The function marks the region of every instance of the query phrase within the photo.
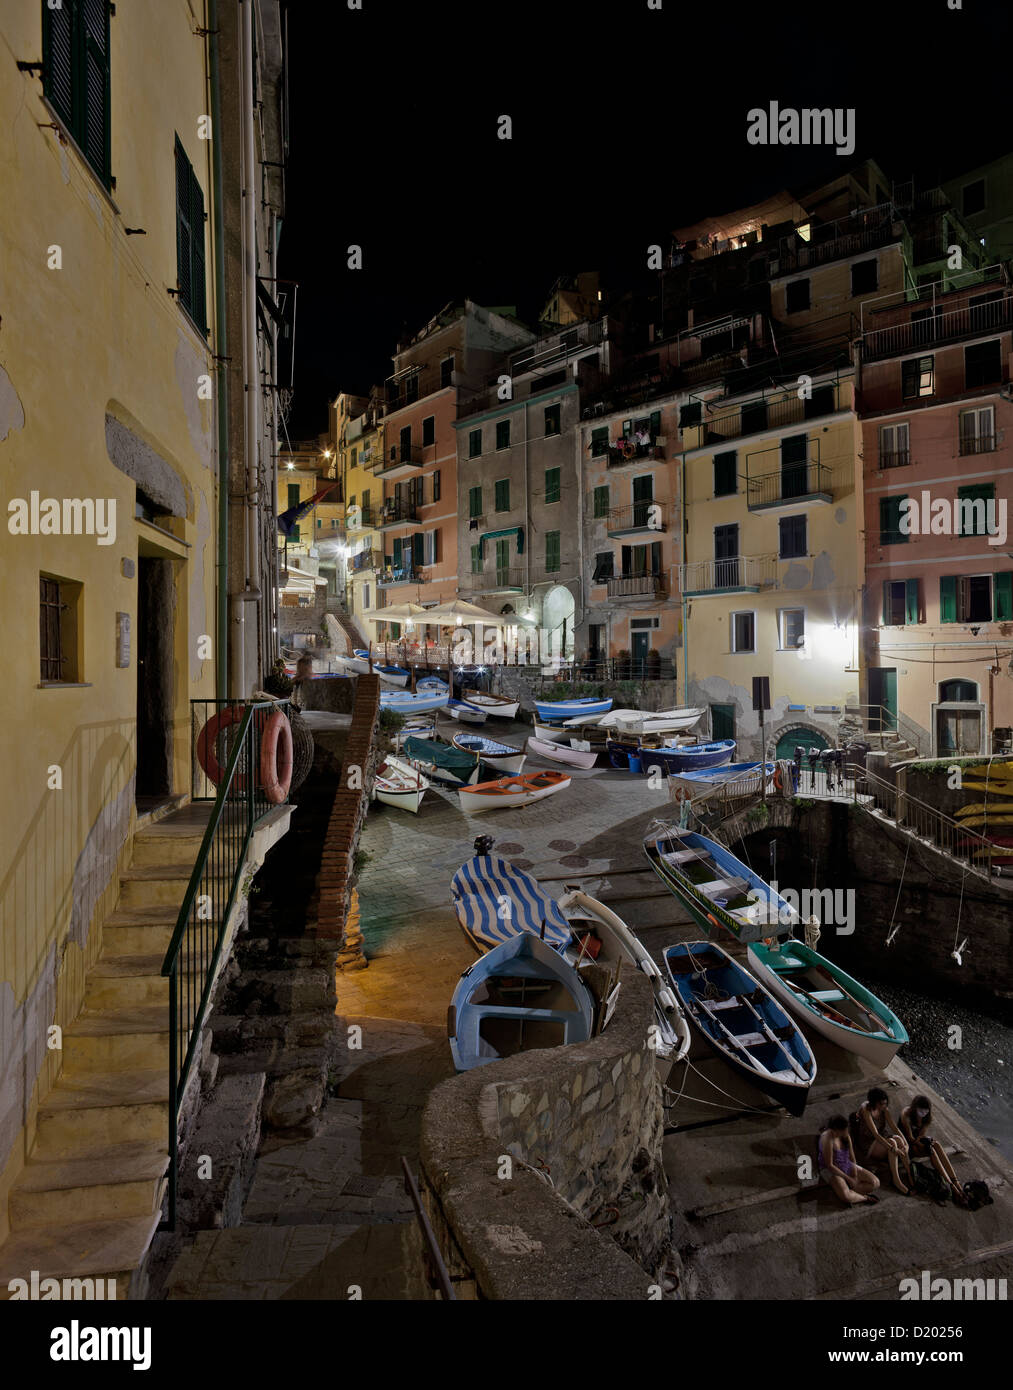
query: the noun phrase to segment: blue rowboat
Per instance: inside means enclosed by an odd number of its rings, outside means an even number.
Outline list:
[[[707,770],[687,769],[674,775],[673,780],[688,789],[692,794],[699,795],[720,784],[742,783],[742,793],[765,789],[773,778],[776,764],[772,762],[764,763],[761,776],[761,764],[757,762],[726,763]]]
[[[806,1039],[781,1006],[752,975],[713,942],[686,942],[665,949],[665,966],[691,1025],[714,1051],[744,1080],[758,1087],[795,1116],[803,1114],[817,1066]]]
[[[449,697],[446,693],[432,692],[417,694],[395,690],[393,691],[381,691],[379,699],[381,708],[386,708],[398,713],[409,715],[431,711],[446,707]]]
[[[379,664],[374,663],[372,670],[389,683],[402,688],[406,687],[410,678],[410,672],[406,669],[391,665]]]
[[[700,834],[660,825],[656,822],[648,827],[644,850],[650,864],[663,883],[684,905],[698,924],[710,934],[722,927],[738,940],[746,943],[789,933],[799,919],[796,911],[760,877],[722,845]]]
[[[465,701],[449,698],[447,704],[448,713],[456,720],[460,722],[476,724],[484,724],[487,718],[487,712]]]
[[[404,741],[403,749],[412,767],[430,779],[455,788],[477,782],[479,774],[479,763],[469,754],[432,738],[418,737],[409,737]]]
[[[525,760],[525,752],[515,747],[481,735],[466,733],[454,734],[452,741],[454,747],[472,754],[477,758],[481,758],[489,767],[499,772],[516,775],[522,770]]]
[[[444,693],[449,696],[450,692],[450,688],[448,683],[440,678],[435,676],[426,676],[416,681],[415,685],[418,692],[430,694],[435,693]]]
[[[448,1011],[448,1034],[455,1068],[460,1072],[530,1050],[583,1042],[590,1039],[594,1016],[594,998],[571,964],[537,937],[526,931],[495,947],[462,974]]]
[[[555,900],[547,894],[533,878],[500,858],[487,855],[477,855],[464,863],[454,876],[451,887],[453,905],[463,931],[475,949],[482,953],[525,932],[541,937],[550,948],[561,951],[569,944],[571,935],[567,920]]]
[[[683,746],[663,744],[657,747],[647,747],[637,743],[619,739],[606,742],[610,762],[613,767],[628,768],[630,754],[639,760],[641,772],[648,774],[657,767],[662,773],[673,775],[689,768],[702,769],[717,767],[728,762],[735,750],[735,740],[724,740],[711,743]]]
[[[539,719],[548,723],[556,723],[581,716],[591,716],[607,714],[611,710],[613,702],[611,698],[605,699],[582,698],[562,701],[535,701],[535,706]]]

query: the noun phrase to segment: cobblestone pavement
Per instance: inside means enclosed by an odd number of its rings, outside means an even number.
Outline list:
[[[240,1228],[199,1233],[172,1270],[166,1296],[178,1299],[348,1298],[359,1288],[364,1299],[408,1298],[418,1282],[404,1245],[414,1215],[403,1185],[400,1158],[416,1167],[421,1114],[430,1089],[453,1074],[445,1028],[447,1006],[460,973],[475,959],[450,907],[450,881],[480,833],[494,836],[495,852],[533,873],[557,894],[568,879],[613,900],[651,946],[667,944],[682,916],[678,905],[646,869],[639,843],[648,821],[668,808],[666,792],[621,772],[574,770],[570,788],[529,808],[465,815],[453,790],[432,788],[417,817],[380,805],[370,812],[360,845],[371,857],[360,874],[359,894],[368,969],[338,975],[335,1050],[340,1058],[316,1134],[304,1139],[269,1138],[263,1143]],[[497,721],[492,734],[521,745],[531,728]],[[529,757],[525,770],[558,765]]]

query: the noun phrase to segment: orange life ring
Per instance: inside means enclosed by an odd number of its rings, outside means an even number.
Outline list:
[[[286,800],[291,783],[293,767],[293,743],[291,727],[283,711],[276,710],[268,719],[261,736],[260,764],[260,776],[261,788],[267,800],[273,804],[281,804]]]
[[[773,776],[774,789],[780,792],[783,787],[783,777],[780,765],[780,763],[775,764],[775,770]]]
[[[196,751],[199,764],[207,777],[217,787],[224,780],[225,768],[220,765],[216,756],[216,743],[219,733],[233,724],[240,722],[245,711],[244,705],[230,705],[216,712],[203,727],[198,738]],[[245,776],[237,772],[232,784],[233,789],[240,792],[245,789]]]
[[[677,785],[673,794],[673,798],[677,803],[682,803],[690,800],[690,793],[682,785]]]

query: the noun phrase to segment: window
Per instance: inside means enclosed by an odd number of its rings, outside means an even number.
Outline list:
[[[715,455],[713,463],[714,473],[714,496],[720,496],[731,495],[737,493],[737,456],[736,451],[732,450]]]
[[[955,622],[971,623],[975,622],[1006,621],[1013,619],[1013,572],[1007,571],[991,575],[959,576],[941,576],[940,581],[940,619],[942,623]]]
[[[43,87],[46,97],[106,189],[111,189],[110,135],[109,5],[106,0],[66,0],[57,8],[42,1],[43,47]]]
[[[961,455],[970,455],[994,451],[995,445],[994,418],[992,405],[961,411],[959,419],[959,451]]]
[[[424,533],[423,542],[423,564],[428,566],[437,564],[440,558],[439,529],[434,530]]]
[[[471,553],[471,573],[482,573],[483,565],[480,545],[475,544],[470,547]]]
[[[702,415],[702,402],[694,401],[683,405],[680,410],[679,428],[684,429],[697,426],[701,423]]]
[[[559,402],[544,409],[544,432],[546,436],[556,435],[560,434],[561,426],[561,406]]]
[[[441,472],[438,470],[432,474],[432,500],[434,503],[439,501],[441,496]]]
[[[731,650],[735,653],[750,653],[755,652],[755,612],[737,612],[731,614]]]
[[[778,612],[779,645],[781,650],[796,650],[804,646],[805,636],[805,615],[803,609],[783,609]]]
[[[934,356],[925,356],[906,360],[902,364],[902,392],[904,399],[923,397],[934,395]]]
[[[985,210],[985,180],[982,178],[964,186],[962,190],[962,209],[964,216],[969,216]]]
[[[595,553],[595,565],[592,577],[592,583],[602,583],[614,577],[614,555],[612,551]]]
[[[82,584],[48,575],[40,574],[39,632],[40,636],[40,680],[45,683],[77,683],[84,679],[79,664],[79,618]]]
[[[1002,378],[1000,343],[999,339],[994,339],[987,342],[969,345],[965,349],[965,384],[967,389],[1000,382]]]
[[[561,533],[557,531],[550,531],[545,533],[545,564],[547,572],[554,572],[560,570],[560,541]]]
[[[783,517],[779,520],[780,542],[780,558],[787,559],[804,557],[807,553],[807,533],[806,518],[804,514],[795,516]]]
[[[498,512],[510,511],[510,486],[509,479],[497,480],[495,486],[495,510]]]
[[[204,201],[200,186],[177,135],[175,144],[177,273],[178,302],[202,334],[207,335],[206,301]]]
[[[474,458],[480,456],[482,452],[482,430],[480,428],[469,431],[469,457]]]
[[[610,488],[606,485],[594,487],[593,500],[593,514],[595,518],[607,517],[610,510]]]
[[[785,295],[785,307],[787,313],[792,313],[806,311],[810,308],[810,280],[806,278],[789,282],[786,286]]]
[[[956,702],[965,703],[970,702],[977,703],[979,698],[979,689],[977,683],[957,678],[940,682],[938,688],[940,702]]]
[[[963,486],[958,488],[959,516],[959,528],[957,534],[964,536],[977,536],[989,534],[988,526],[990,507],[993,523],[995,518],[994,505],[995,488],[993,484]]]
[[[496,446],[497,450],[507,449],[510,445],[510,421],[508,419],[497,422],[496,427]]]
[[[883,582],[883,612],[882,621],[884,625],[910,625],[923,621],[920,599],[920,581],[916,578],[904,580]]]
[[[904,543],[909,540],[909,532],[901,530],[901,505],[908,499],[903,495],[880,498],[880,537],[879,544],[883,546]]]
[[[547,504],[560,502],[561,498],[560,479],[560,468],[545,469],[545,500]]]
[[[298,483],[292,484],[287,484],[287,507],[290,509],[299,504],[300,498],[300,486]]]
[[[422,424],[422,443],[423,447],[430,446],[435,443],[435,416],[424,417]]]
[[[606,426],[595,429],[591,431],[591,457],[600,457],[607,454],[609,441],[609,428]]]
[[[411,457],[412,444],[411,435],[411,426],[407,426],[400,429],[399,444],[400,458],[402,462],[410,461]]]
[[[909,424],[905,422],[880,428],[879,443],[880,453],[879,460],[881,469],[906,466],[910,463],[909,440]]]
[[[878,263],[875,257],[862,261],[853,263],[851,267],[851,292],[852,296],[874,292],[878,287]]]
[[[453,384],[453,376],[455,361],[454,355],[451,355],[441,361],[440,370],[440,376],[441,388],[447,387]]]
[[[480,485],[471,488],[469,491],[469,518],[475,518],[481,516],[483,509],[483,490]]]

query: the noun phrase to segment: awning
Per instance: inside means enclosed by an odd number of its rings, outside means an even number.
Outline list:
[[[516,533],[517,539],[517,555],[524,554],[524,534],[523,527],[517,526],[484,533],[479,539],[480,558],[484,560],[484,540],[505,537]]]

